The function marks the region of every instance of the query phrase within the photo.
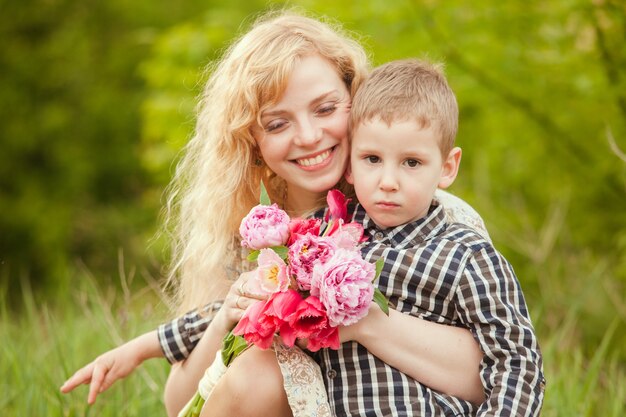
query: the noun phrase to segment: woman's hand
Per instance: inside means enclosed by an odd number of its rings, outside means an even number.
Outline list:
[[[215,319],[225,331],[224,334],[233,329],[242,317],[248,307],[257,301],[267,299],[267,295],[256,294],[249,289],[253,286],[250,280],[254,278],[255,271],[243,272],[238,279],[232,284],[225,298],[222,306]]]

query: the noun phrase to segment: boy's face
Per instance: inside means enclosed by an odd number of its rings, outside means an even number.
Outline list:
[[[393,122],[389,125],[378,118],[359,124],[353,132],[350,166],[346,176],[348,181],[353,184],[359,201],[363,206],[372,220],[381,228],[393,227],[413,221],[423,217],[428,213],[435,191],[438,187],[445,188],[452,184],[457,174],[461,155],[460,147],[452,149],[444,160],[439,145],[439,135],[433,127],[423,129],[414,121]]]

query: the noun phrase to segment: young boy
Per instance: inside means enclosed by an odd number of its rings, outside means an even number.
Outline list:
[[[376,69],[353,98],[351,114],[351,165],[346,178],[354,185],[359,202],[355,208],[353,221],[362,223],[369,240],[361,252],[367,260],[386,259],[378,284],[393,306],[390,313],[416,316],[430,321],[469,328],[484,354],[479,368],[484,391],[484,402],[478,405],[436,392],[407,376],[419,372],[418,352],[403,356],[403,341],[421,337],[411,333],[409,326],[387,319],[378,308],[372,308],[368,316],[349,330],[359,342],[344,342],[339,351],[323,350],[320,361],[334,415],[381,416],[385,415],[420,416],[479,415],[536,416],[540,413],[545,383],[542,370],[542,359],[520,286],[510,265],[488,240],[469,227],[459,223],[447,223],[443,205],[434,198],[436,189],[449,187],[456,178],[461,157],[461,149],[454,146],[458,120],[458,110],[455,97],[438,67],[415,59],[390,62]],[[389,359],[389,350],[398,352],[397,359]]]

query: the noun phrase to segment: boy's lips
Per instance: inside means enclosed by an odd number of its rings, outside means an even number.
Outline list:
[[[301,158],[293,159],[292,162],[302,168],[306,170],[313,170],[318,169],[325,166],[329,164],[332,159],[332,156],[337,146],[332,147],[327,149]]]
[[[394,209],[400,207],[400,205],[396,203],[387,201],[380,201],[375,203],[375,206],[381,209],[385,210],[389,210]]]

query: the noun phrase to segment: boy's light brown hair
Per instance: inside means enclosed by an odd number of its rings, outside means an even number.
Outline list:
[[[350,120],[350,128],[351,132],[362,123],[378,118],[389,125],[393,122],[415,120],[421,128],[433,127],[440,135],[440,146],[442,155],[446,156],[453,147],[458,127],[458,105],[454,94],[447,82],[442,70],[442,65],[416,59],[403,59],[389,62],[374,69],[368,78],[360,87],[353,98]]]

